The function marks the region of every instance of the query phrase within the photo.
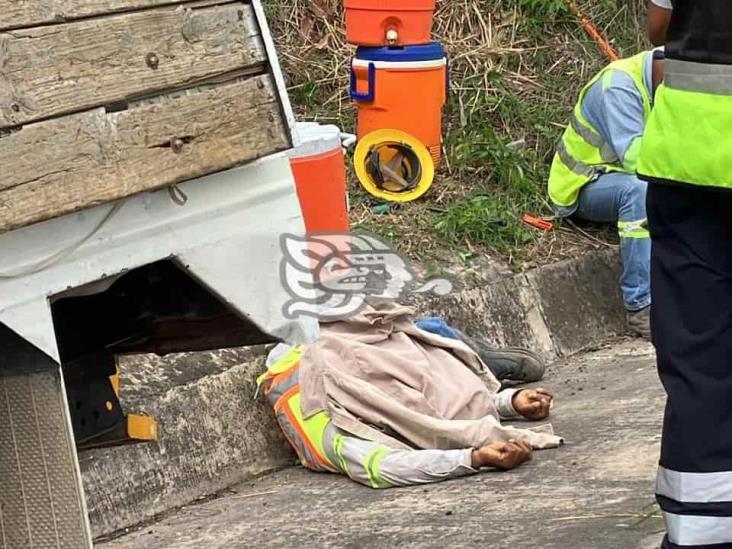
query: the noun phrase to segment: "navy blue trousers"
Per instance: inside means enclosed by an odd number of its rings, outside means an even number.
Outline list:
[[[732,192],[651,183],[648,188],[647,211],[652,239],[651,284],[653,305],[652,314],[653,341],[657,349],[659,374],[668,396],[665,415],[657,494],[666,519],[668,534],[663,547],[712,547],[716,549],[732,547]]]

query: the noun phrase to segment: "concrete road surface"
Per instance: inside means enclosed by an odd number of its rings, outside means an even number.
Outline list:
[[[663,524],[653,500],[653,484],[658,457],[664,397],[656,373],[652,347],[635,339],[610,344],[552,367],[543,384],[556,390],[557,402],[551,422],[568,443],[561,449],[535,453],[534,461],[511,473],[489,472],[461,480],[424,487],[375,491],[336,475],[317,475],[296,467],[234,488],[216,499],[181,509],[122,537],[98,545],[107,549],[310,547],[390,548],[419,547],[472,547],[525,549],[644,549],[659,548]]]

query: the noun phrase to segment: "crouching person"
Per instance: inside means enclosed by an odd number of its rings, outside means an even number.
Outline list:
[[[664,51],[654,50],[611,63],[597,74],[583,90],[554,156],[547,189],[555,211],[561,217],[575,217],[589,221],[617,223],[623,267],[621,285],[630,331],[650,340],[651,296],[651,240],[647,225],[646,201],[647,183],[636,176],[636,168],[647,121],[654,103],[655,93],[664,78]]]
[[[368,310],[353,319],[323,325],[321,338],[310,346],[283,351],[259,381],[286,437],[304,466],[313,471],[345,474],[353,480],[376,489],[432,483],[474,474],[484,468],[511,470],[530,460],[534,449],[557,447],[561,442],[548,425],[531,430],[501,425],[501,419],[543,420],[549,416],[553,395],[546,389],[498,391],[500,383],[471,347],[459,338],[423,330],[410,320],[408,309],[392,305]],[[526,376],[527,355],[510,349],[505,356],[495,349],[489,350],[504,374],[512,369],[506,365],[515,364],[519,376]],[[536,373],[538,367],[535,363],[528,368]]]

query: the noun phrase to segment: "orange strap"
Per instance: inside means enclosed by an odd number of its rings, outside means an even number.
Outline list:
[[[619,55],[617,53],[608,42],[600,33],[588,18],[581,11],[574,0],[563,0],[572,13],[577,17],[587,34],[595,40],[603,52],[611,61],[615,61],[619,59]]]
[[[270,382],[265,385],[265,396],[268,396],[273,390],[299,372],[299,361],[296,365],[282,373],[270,375],[264,379]]]

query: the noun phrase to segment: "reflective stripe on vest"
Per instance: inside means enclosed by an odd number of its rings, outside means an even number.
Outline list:
[[[570,119],[570,123],[557,146],[556,152],[552,165],[549,180],[549,194],[553,202],[560,206],[571,206],[576,203],[581,188],[589,182],[599,173],[624,170],[614,150],[592,126],[582,113],[582,105],[587,94],[594,84],[614,70],[622,71],[632,78],[643,99],[645,119],[649,116],[651,108],[651,100],[646,88],[644,76],[645,61],[651,52],[644,52],[633,57],[614,62],[598,73],[583,89]]]
[[[692,62],[673,59],[666,60],[664,83],[671,89],[721,95],[727,95],[732,94],[732,66],[728,65],[706,64]]]
[[[601,135],[589,127],[585,126],[579,119],[576,112],[573,112],[570,118],[570,124],[573,130],[588,143],[600,151],[601,160],[606,163],[613,163],[619,160],[611,145],[606,142]],[[564,145],[563,140],[559,145]]]
[[[288,441],[295,450],[302,464],[311,470],[318,471],[338,472],[338,468],[329,460],[324,448],[324,433],[330,421],[325,411],[304,419],[301,409],[301,398],[299,380],[299,362],[303,349],[297,348],[289,353],[258,379],[258,384],[264,388],[265,395],[273,407],[279,424]]]

